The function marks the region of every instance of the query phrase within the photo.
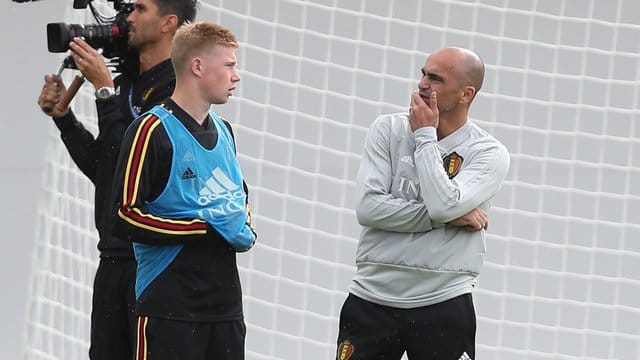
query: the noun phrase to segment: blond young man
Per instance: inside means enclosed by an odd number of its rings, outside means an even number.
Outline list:
[[[235,144],[230,124],[210,109],[211,105],[227,103],[240,78],[236,70],[237,61],[235,53],[238,44],[234,36],[227,28],[211,23],[199,22],[182,26],[176,34],[172,46],[171,55],[176,75],[176,87],[171,97],[138,118],[127,131],[118,164],[114,193],[120,201],[115,229],[120,236],[132,242],[137,261],[136,298],[136,312],[138,316],[137,359],[243,359],[246,329],[243,318],[242,297],[235,253],[249,250],[257,238],[251,226],[247,200],[248,193],[235,152]]]

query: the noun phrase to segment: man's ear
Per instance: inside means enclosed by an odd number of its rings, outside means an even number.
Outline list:
[[[203,62],[201,58],[197,57],[196,57],[191,60],[191,72],[195,75],[199,77],[202,75]]]
[[[468,85],[469,86],[465,86],[462,92],[460,99],[460,101],[466,103],[470,103],[474,97],[476,93],[476,91],[475,87]]]
[[[168,14],[170,15],[165,15],[163,18],[163,22],[162,24],[161,31],[166,33],[167,32],[171,33],[175,32],[178,27],[178,17],[174,14]]]

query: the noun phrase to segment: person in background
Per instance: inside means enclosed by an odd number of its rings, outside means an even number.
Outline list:
[[[196,0],[136,0],[132,11],[126,19],[129,27],[127,56],[139,64],[137,69],[124,71],[114,79],[99,50],[93,48],[80,38],[74,38],[69,45],[76,67],[95,89],[96,105],[98,120],[98,133],[95,137],[76,117],[71,109],[57,106],[66,89],[61,77],[55,74],[45,75],[44,84],[38,99],[38,104],[46,115],[50,116],[60,132],[61,138],[75,164],[95,184],[95,223],[99,236],[98,246],[100,259],[94,281],[89,359],[132,359],[135,341],[134,286],[136,265],[130,243],[111,234],[113,218],[113,206],[110,195],[117,160],[125,129],[139,115],[171,94],[175,84],[175,77],[170,58],[171,39],[180,25],[196,17]]]

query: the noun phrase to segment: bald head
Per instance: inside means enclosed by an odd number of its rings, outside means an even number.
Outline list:
[[[485,69],[483,60],[474,52],[465,48],[455,47],[444,47],[433,52],[429,57],[437,57],[446,61],[453,67],[458,75],[458,80],[461,85],[468,85],[474,87],[477,93],[482,86],[483,82]]]

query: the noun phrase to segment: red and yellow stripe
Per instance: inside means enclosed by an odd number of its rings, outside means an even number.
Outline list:
[[[149,319],[147,316],[138,316],[136,336],[137,341],[136,348],[136,360],[147,360],[147,345],[146,330]]]
[[[182,220],[167,219],[145,213],[135,207],[135,201],[138,196],[139,187],[142,171],[153,132],[161,123],[160,119],[155,115],[149,113],[140,123],[136,131],[131,149],[128,157],[124,175],[124,183],[122,197],[122,206],[118,212],[119,217],[136,227],[160,233],[172,235],[185,235],[206,234],[206,223],[200,219]]]

